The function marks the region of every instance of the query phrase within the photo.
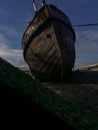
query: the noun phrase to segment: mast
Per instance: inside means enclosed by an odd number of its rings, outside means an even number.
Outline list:
[[[46,1],[44,0],[42,0],[42,7],[45,6],[46,6]]]
[[[34,0],[32,0],[33,6],[35,13],[37,13],[38,12],[36,4]]]

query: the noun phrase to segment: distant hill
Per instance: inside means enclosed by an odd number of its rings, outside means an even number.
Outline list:
[[[94,64],[88,66],[82,67],[78,70],[85,70],[90,71],[88,70],[93,71],[98,71],[98,63]]]

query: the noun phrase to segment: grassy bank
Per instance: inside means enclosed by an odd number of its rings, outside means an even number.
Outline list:
[[[0,60],[0,82],[6,83],[9,86],[14,89],[16,89],[21,92],[25,95],[27,96],[40,107],[45,110],[52,113],[60,119],[66,123],[67,123],[74,127],[75,129],[80,130],[97,130],[98,128],[98,119],[90,113],[85,109],[84,109],[76,103],[71,101],[69,101],[65,99],[57,94],[53,92],[45,86],[43,85],[39,82],[33,79],[29,76],[23,72],[11,65],[5,61],[1,59]]]

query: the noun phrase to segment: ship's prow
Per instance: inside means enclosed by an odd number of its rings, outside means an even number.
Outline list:
[[[37,13],[28,26],[23,36],[22,43],[22,45],[24,53],[24,58],[28,65],[30,69],[31,74],[37,79],[44,81],[51,81],[61,79],[65,77],[63,76],[67,77],[67,73],[68,75],[72,70],[74,66],[75,60],[75,33],[73,29],[70,21],[68,17],[61,11],[55,7],[55,6],[44,3],[43,6]]]

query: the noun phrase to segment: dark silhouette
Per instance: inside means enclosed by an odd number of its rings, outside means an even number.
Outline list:
[[[11,87],[6,84],[2,82],[0,82],[0,116],[1,119],[0,124],[3,125],[2,127],[0,126],[2,130],[4,129],[8,130],[9,129],[14,129],[12,130],[19,129],[25,130],[44,129],[42,130],[51,129],[56,129],[58,128],[60,130],[60,129],[65,130],[76,130],[73,128],[68,124],[64,121],[62,120],[51,112],[48,111],[43,109],[41,106],[39,106],[27,96],[23,94],[23,93],[16,89],[11,88]]]

